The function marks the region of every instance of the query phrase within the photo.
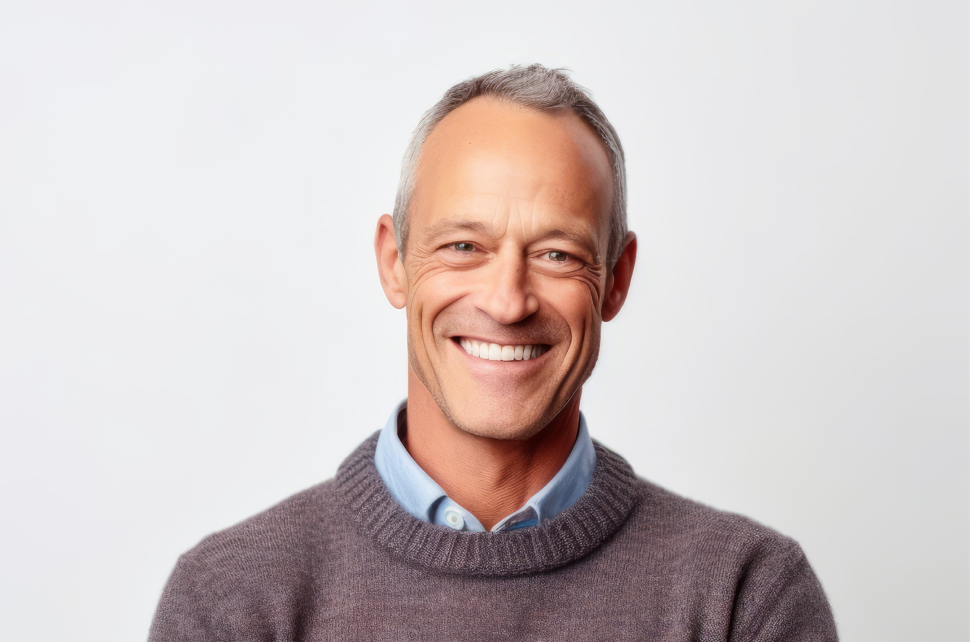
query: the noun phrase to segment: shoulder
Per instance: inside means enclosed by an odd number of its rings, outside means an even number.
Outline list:
[[[687,547],[715,551],[720,551],[726,548],[737,554],[755,555],[759,553],[776,552],[781,555],[792,554],[800,550],[796,541],[757,521],[739,514],[714,508],[697,501],[683,497],[642,478],[637,478],[640,500],[632,518],[634,522],[646,521],[659,531],[658,536],[665,541],[681,543]]]
[[[313,585],[313,573],[318,559],[327,557],[326,544],[334,508],[331,480],[303,491],[258,514],[227,529],[210,535],[180,557],[163,592],[149,635],[150,640],[265,639],[287,634],[279,629],[289,624],[293,612],[298,611]]]
[[[717,612],[728,614],[729,632],[725,632],[730,639],[831,640],[836,637],[835,625],[827,598],[801,547],[794,539],[745,516],[716,509],[678,495],[645,480],[638,478],[639,501],[626,527],[635,545],[649,551],[671,585],[668,589],[675,594],[704,597]]]
[[[320,526],[334,510],[332,496],[333,481],[329,480],[298,493],[259,513],[231,527],[208,536],[181,557],[181,561],[189,565],[203,566],[217,570],[234,568],[243,562],[247,568],[257,561],[300,555],[313,546],[313,541],[320,536]]]

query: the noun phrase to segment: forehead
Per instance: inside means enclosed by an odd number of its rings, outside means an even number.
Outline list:
[[[412,232],[446,218],[486,218],[494,225],[527,219],[530,225],[587,228],[601,236],[609,227],[609,214],[612,201],[612,166],[605,145],[591,127],[571,111],[543,112],[489,98],[476,98],[454,110],[435,127],[422,147],[411,211]]]

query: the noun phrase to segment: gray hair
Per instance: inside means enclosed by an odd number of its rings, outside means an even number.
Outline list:
[[[613,167],[613,197],[607,258],[610,269],[618,260],[627,231],[625,158],[617,133],[606,117],[584,88],[574,82],[560,69],[548,69],[538,63],[526,67],[514,66],[506,70],[495,70],[454,85],[444,95],[422,118],[412,136],[403,160],[399,185],[394,205],[393,218],[398,249],[404,256],[409,232],[409,206],[415,187],[417,168],[421,148],[435,126],[452,111],[476,97],[493,97],[540,111],[550,111],[568,108],[593,128],[605,144]]]

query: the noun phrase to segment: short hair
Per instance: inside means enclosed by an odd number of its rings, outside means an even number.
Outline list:
[[[406,250],[409,231],[409,209],[415,186],[418,162],[422,146],[436,125],[451,112],[476,97],[491,97],[544,112],[565,109],[570,110],[593,128],[605,144],[613,168],[613,196],[610,217],[610,234],[607,253],[608,266],[612,268],[618,260],[627,231],[625,157],[618,135],[605,115],[585,89],[570,79],[562,69],[549,69],[538,63],[524,67],[516,65],[504,70],[495,70],[469,79],[451,87],[437,103],[424,114],[412,136],[403,159],[399,184],[394,206],[393,217],[397,245],[402,257]]]

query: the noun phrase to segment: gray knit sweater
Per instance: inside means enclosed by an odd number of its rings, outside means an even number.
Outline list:
[[[210,536],[180,558],[164,590],[150,630],[149,640],[483,640],[690,640],[835,640],[836,628],[823,591],[798,543],[750,520],[685,500],[637,477],[622,458],[598,444],[596,466],[589,490],[571,507],[544,525],[498,534],[458,532],[414,519],[396,504],[374,466],[376,433],[344,461],[335,478],[294,496],[276,506],[229,529]]]

